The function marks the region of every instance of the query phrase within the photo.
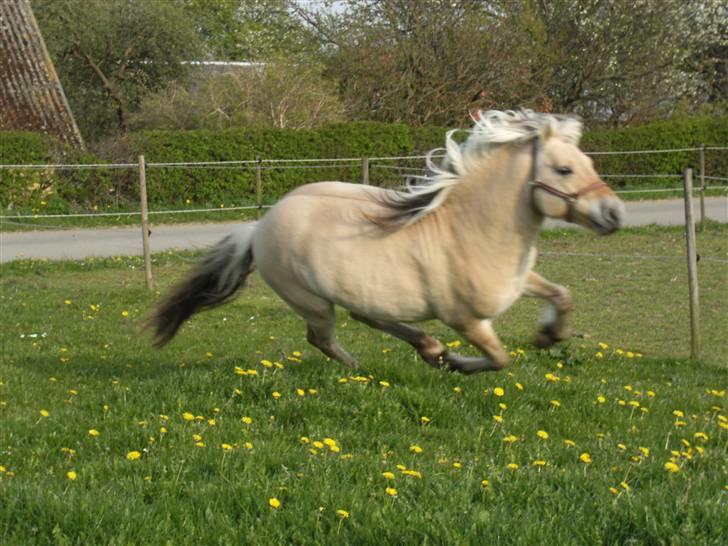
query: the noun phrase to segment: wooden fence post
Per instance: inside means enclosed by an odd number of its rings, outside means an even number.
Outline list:
[[[361,162],[361,184],[365,185],[369,185],[369,173],[370,175],[369,166],[369,158],[363,158]]]
[[[695,359],[699,358],[700,350],[699,311],[698,277],[697,266],[697,257],[695,227],[693,212],[693,201],[692,197],[693,185],[693,169],[687,168],[684,172],[683,183],[684,181],[684,197],[685,209],[688,270],[690,314],[691,336],[691,358]]]
[[[700,148],[699,155],[700,177],[700,216],[699,231],[703,232],[705,228],[705,146],[703,143]]]
[[[262,161],[260,157],[256,157],[255,185],[256,183],[256,219],[260,219],[262,206],[262,170],[261,165]]]
[[[151,258],[149,244],[149,236],[150,234],[148,216],[148,207],[146,181],[145,158],[141,154],[138,159],[139,165],[139,179],[140,189],[141,211],[141,218],[142,238],[146,288],[152,290],[152,281]]]

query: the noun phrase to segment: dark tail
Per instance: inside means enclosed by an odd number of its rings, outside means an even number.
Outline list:
[[[243,224],[238,231],[229,235],[214,246],[200,263],[158,303],[147,320],[146,327],[154,331],[154,346],[158,348],[163,346],[173,338],[180,327],[194,313],[223,304],[230,300],[243,285],[247,277],[254,269],[254,263],[251,244],[256,223]]]

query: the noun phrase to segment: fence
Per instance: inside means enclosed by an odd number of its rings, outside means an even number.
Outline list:
[[[136,216],[140,217],[146,281],[147,288],[152,288],[151,259],[149,249],[149,216],[157,214],[193,214],[205,212],[236,211],[253,210],[258,218],[263,210],[272,206],[265,193],[266,183],[276,175],[289,170],[310,170],[312,181],[320,177],[321,173],[357,173],[358,177],[333,176],[328,179],[358,178],[360,183],[389,187],[401,186],[403,180],[427,174],[423,163],[427,155],[392,157],[293,159],[270,159],[258,158],[254,160],[192,162],[146,162],[142,155],[137,163],[88,164],[80,165],[0,165],[0,172],[11,170],[24,172],[37,170],[70,171],[101,169],[138,171],[140,206],[139,211],[123,212],[86,212],[71,214],[30,214],[0,215],[0,221],[17,221],[39,219],[120,216]],[[245,170],[253,172],[252,203],[222,208],[201,208],[166,210],[148,210],[147,179],[154,177],[154,171],[162,169]],[[697,357],[700,350],[698,323],[698,293],[695,242],[695,224],[692,216],[693,172],[689,167],[682,174],[626,173],[609,173],[600,175],[608,180],[660,179],[682,181],[682,185],[666,188],[616,189],[617,193],[653,193],[681,192],[685,200],[691,327],[691,355]],[[705,171],[705,153],[709,151],[727,151],[728,147],[702,147],[660,150],[643,150],[612,152],[594,152],[586,154],[596,157],[610,155],[636,155],[697,153],[699,166],[697,191],[700,201],[699,230],[704,229],[705,209],[704,198],[707,190],[716,189],[728,190],[728,176],[707,175]]]

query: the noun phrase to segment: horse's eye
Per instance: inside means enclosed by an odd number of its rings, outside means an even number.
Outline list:
[[[572,169],[570,167],[566,166],[562,166],[558,167],[555,167],[555,171],[560,175],[563,176],[567,176],[573,173]]]

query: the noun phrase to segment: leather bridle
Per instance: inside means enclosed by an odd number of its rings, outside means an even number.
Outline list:
[[[539,157],[541,150],[541,142],[540,138],[536,137],[533,142],[532,161],[532,170],[531,177],[528,183],[531,188],[531,200],[535,208],[534,192],[537,190],[542,190],[552,195],[562,199],[567,205],[567,212],[564,219],[571,222],[574,207],[579,198],[590,192],[609,186],[604,181],[599,180],[575,192],[568,193],[547,184],[538,178],[539,162]]]

